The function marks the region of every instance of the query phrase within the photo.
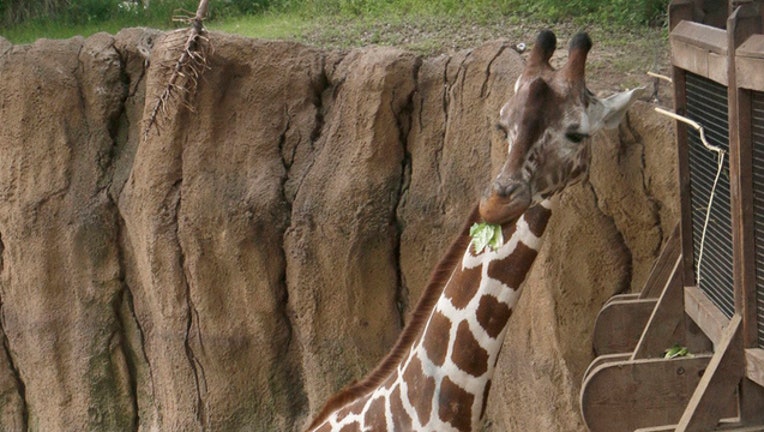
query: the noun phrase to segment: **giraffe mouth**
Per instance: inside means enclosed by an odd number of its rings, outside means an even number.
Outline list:
[[[506,185],[496,180],[492,186],[488,188],[485,195],[480,199],[479,211],[483,220],[489,223],[502,225],[515,220],[531,205],[531,195],[528,183],[521,181],[512,182]]]

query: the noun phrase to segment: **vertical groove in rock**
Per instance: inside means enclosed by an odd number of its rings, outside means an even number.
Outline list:
[[[18,394],[20,398],[21,407],[21,417],[23,430],[27,430],[29,422],[29,414],[26,397],[26,388],[20,372],[12,353],[9,340],[6,333],[5,316],[5,309],[2,294],[0,294],[0,331],[2,338],[3,351],[7,360],[13,376]],[[2,233],[0,233],[0,274],[5,273],[5,248]]]
[[[401,169],[395,203],[391,217],[391,223],[395,230],[395,236],[393,248],[393,262],[397,276],[396,304],[397,308],[400,328],[405,326],[405,312],[408,308],[409,289],[402,269],[401,256],[401,246],[402,236],[405,224],[400,215],[401,209],[406,203],[411,180],[412,156],[408,146],[409,138],[415,119],[414,111],[415,107],[414,99],[419,93],[419,71],[423,62],[422,57],[417,57],[413,68],[412,79],[414,84],[413,88],[400,112],[395,113],[396,124],[399,134],[399,141],[402,151]]]
[[[445,180],[442,175],[442,157],[446,140],[449,124],[450,104],[451,96],[450,98],[451,85],[448,74],[450,64],[453,57],[448,56],[444,64],[442,78],[443,82],[442,95],[442,105],[443,123],[442,134],[437,144],[435,151],[435,161],[434,165],[437,182],[437,189],[435,195],[438,201],[438,206],[441,214],[445,214],[445,202],[443,190]]]
[[[626,277],[615,285],[613,291],[610,295],[614,295],[626,293],[629,290],[634,271],[633,267],[634,262],[632,252],[627,243],[613,215],[610,214],[603,209],[601,201],[593,184],[587,181],[585,184],[592,195],[596,204],[596,208],[611,225],[618,238],[618,249],[621,249],[626,256],[629,264],[626,270]]]
[[[139,380],[139,361],[143,362],[148,375],[148,384],[150,391],[150,397],[154,399],[154,381],[152,367],[145,349],[145,332],[135,310],[132,290],[126,276],[128,265],[125,256],[126,247],[124,236],[125,223],[115,204],[118,256],[120,264],[120,278],[123,291],[116,312],[122,333],[121,346],[126,358],[129,374],[132,397],[134,420],[133,424],[136,432],[141,429],[141,422]],[[138,338],[138,346],[131,345],[128,332],[130,328],[135,328]]]
[[[507,47],[507,44],[502,44],[496,52],[494,56],[489,60],[485,69],[485,77],[481,85],[480,97],[485,98],[490,95],[489,82],[492,74],[491,69],[494,63],[504,51]]]
[[[641,175],[641,183],[645,196],[651,205],[649,208],[650,213],[655,222],[655,226],[658,230],[658,238],[662,240],[665,236],[662,228],[660,207],[662,203],[653,196],[646,171],[647,167],[646,158],[646,149],[643,138],[632,124],[631,115],[627,112],[622,122],[622,126],[619,129],[619,139],[622,143],[627,139],[622,131],[624,130],[628,132],[633,143],[639,145],[640,153],[639,163],[640,161],[639,171]],[[653,250],[651,251],[653,255],[657,257],[663,242],[658,242]]]
[[[280,252],[283,257],[283,266],[279,280],[282,295],[278,302],[277,311],[286,327],[287,334],[284,352],[294,355],[295,351],[293,346],[294,340],[294,324],[288,311],[289,299],[289,289],[287,281],[288,259],[284,239],[287,229],[291,225],[292,207],[294,196],[290,197],[287,191],[287,182],[290,178],[291,170],[297,150],[297,146],[304,145],[302,141],[295,146],[287,158],[284,152],[284,145],[292,123],[292,119],[287,107],[283,114],[286,119],[284,128],[280,135],[278,144],[284,170],[279,187],[286,209],[287,218],[280,233]],[[289,374],[296,392],[301,393],[304,386],[301,374]],[[299,414],[299,409],[293,409],[291,415],[295,416]],[[294,195],[298,194],[300,182],[298,182]],[[299,369],[290,365],[286,368]],[[300,400],[296,396],[293,400]],[[289,363],[294,362],[290,358]],[[313,144],[309,139],[308,143]]]
[[[459,92],[462,97],[465,93],[465,84],[467,80],[467,71],[469,67],[468,63],[471,59],[473,55],[474,51],[473,50],[469,50],[461,61],[459,65],[455,75],[455,79],[453,85],[459,84]],[[464,98],[459,96],[459,101],[463,102]],[[458,110],[463,111],[463,106],[460,106]]]
[[[283,292],[278,311],[286,327],[287,336],[285,352],[291,356],[285,369],[289,371],[287,379],[291,388],[291,399],[290,414],[294,422],[306,413],[308,402],[305,386],[305,373],[300,366],[301,362],[300,358],[303,354],[297,334],[299,330],[294,311],[290,304],[289,266],[291,261],[287,245],[289,232],[293,228],[294,214],[294,201],[311,171],[319,150],[317,145],[324,132],[326,110],[325,99],[329,97],[328,92],[333,88],[327,75],[327,54],[320,54],[320,67],[317,76],[311,78],[312,97],[310,101],[315,111],[310,132],[307,136],[301,134],[297,143],[289,154],[289,158],[285,157],[284,146],[293,121],[292,114],[285,108],[286,124],[279,137],[279,151],[284,169],[280,184],[280,191],[285,204],[287,217],[280,232],[280,252],[283,257],[284,266],[281,270],[280,281]],[[297,166],[295,158],[300,151],[300,147],[308,147],[302,151],[302,157],[308,159]],[[295,128],[299,131],[299,122]]]
[[[206,402],[207,385],[203,365],[196,355],[192,346],[192,338],[195,336],[201,350],[204,351],[204,347],[198,311],[192,299],[191,285],[186,264],[186,256],[180,236],[180,218],[182,202],[182,193],[183,173],[181,161],[181,170],[179,178],[171,188],[170,195],[177,196],[175,205],[174,218],[175,239],[177,243],[180,275],[185,292],[185,298],[187,305],[187,317],[184,341],[184,349],[194,376],[196,391],[196,419],[200,426],[202,431],[207,430],[209,425],[209,415]]]
[[[110,191],[113,184],[120,151],[124,143],[120,142],[120,130],[128,120],[125,114],[127,101],[130,96],[130,76],[127,71],[127,62],[124,53],[117,49],[115,39],[111,39],[108,49],[114,51],[119,62],[119,82],[122,86],[122,92],[115,102],[116,106],[109,113],[106,119],[106,130],[110,144],[105,154],[100,155],[102,168],[101,175],[97,182],[99,193],[105,197],[106,212],[110,213],[111,225],[115,233],[113,238],[118,267],[119,291],[113,298],[112,312],[116,321],[115,335],[118,339],[117,346],[124,359],[129,391],[132,427],[137,432],[140,428],[140,421],[138,369],[136,349],[140,351],[141,358],[148,364],[143,342],[143,331],[133,308],[132,293],[127,281],[128,266],[125,256],[123,233],[125,225],[115,197]],[[138,330],[140,338],[140,347],[131,347],[128,333],[131,322]],[[130,316],[125,316],[125,309],[130,310]]]

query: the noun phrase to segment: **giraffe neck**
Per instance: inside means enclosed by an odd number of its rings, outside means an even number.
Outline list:
[[[472,245],[454,244],[461,247],[459,256],[439,294],[427,308],[426,320],[411,342],[402,347],[398,344],[393,350],[403,350],[399,360],[380,380],[381,384],[367,388],[362,396],[342,403],[316,423],[311,431],[381,431],[404,430],[427,431],[476,431],[484,412],[491,381],[512,309],[519,298],[522,285],[535,258],[551,212],[548,200],[526,210],[518,220],[503,227],[505,242],[497,251],[484,251],[476,254]],[[471,221],[477,220],[474,212]]]

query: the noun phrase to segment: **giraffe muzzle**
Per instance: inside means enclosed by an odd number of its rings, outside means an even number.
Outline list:
[[[531,204],[531,197],[530,188],[527,182],[520,180],[506,180],[499,178],[494,181],[480,200],[479,210],[480,214],[484,221],[495,224],[503,224],[514,220],[522,214]]]

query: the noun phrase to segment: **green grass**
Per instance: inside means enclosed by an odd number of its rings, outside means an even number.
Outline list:
[[[100,32],[107,32],[115,35],[120,29],[128,27],[141,26],[160,28],[166,29],[172,27],[160,22],[140,22],[120,20],[109,20],[103,22],[79,24],[67,24],[54,21],[42,21],[30,23],[25,23],[0,32],[1,36],[16,44],[21,44],[30,43],[40,38],[57,39],[64,39],[79,35],[88,36]]]
[[[266,12],[266,13],[254,15],[233,17],[211,21],[207,26],[208,30],[219,31],[255,38],[272,39],[300,39],[307,29],[311,28],[311,20],[299,14],[278,12]]]
[[[668,0],[571,0],[563,3],[557,0],[347,0],[210,0],[210,18],[207,23],[208,28],[258,38],[327,42],[334,46],[353,46],[364,43],[407,44],[417,50],[433,50],[442,42],[424,40],[407,43],[405,39],[412,39],[412,33],[432,33],[443,27],[455,28],[461,26],[497,28],[502,25],[520,25],[530,21],[552,25],[559,23],[572,23],[585,28],[587,23],[596,22],[623,28],[645,28],[649,24],[659,23]],[[171,19],[182,8],[188,16],[196,6],[197,0],[153,0],[150,10],[119,8],[117,0],[69,0],[70,8],[53,18],[37,18],[0,29],[0,35],[15,43],[29,43],[38,38],[66,38],[78,35],[88,36],[101,31],[116,33],[120,28],[139,26],[168,29],[184,25]],[[469,35],[458,35],[469,40]]]
[[[141,26],[163,29],[175,28],[186,24],[173,21],[173,17],[177,15],[190,15],[196,8],[197,0],[177,0],[167,1],[155,0],[150,10],[144,10],[139,7],[129,10],[119,7],[119,0],[67,0],[72,6],[58,13],[54,16],[38,16],[14,25],[5,25],[0,28],[0,35],[14,43],[29,43],[39,38],[62,39],[78,35],[87,36],[103,31],[116,34],[121,28]]]

